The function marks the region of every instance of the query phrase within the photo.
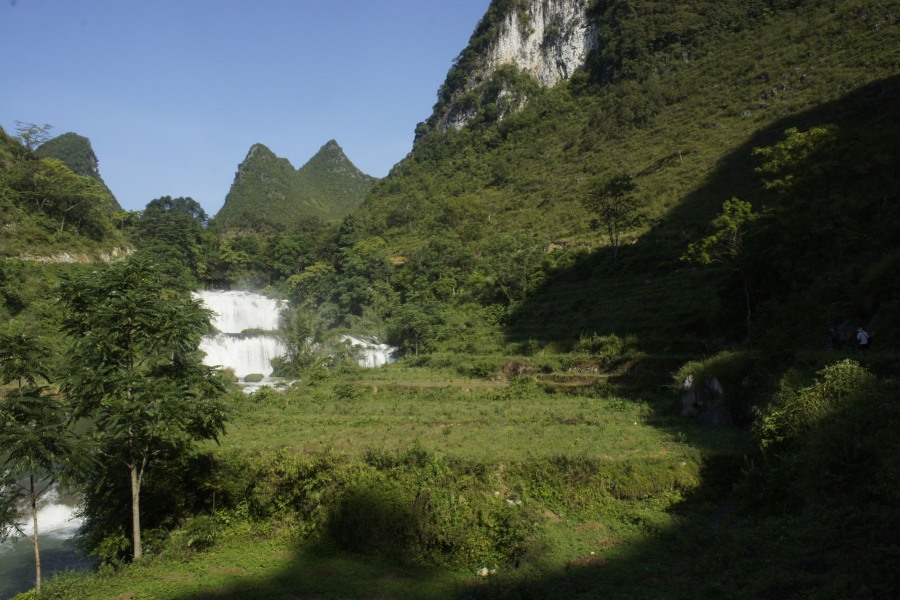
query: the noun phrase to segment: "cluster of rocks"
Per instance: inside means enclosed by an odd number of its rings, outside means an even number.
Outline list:
[[[689,375],[679,386],[682,393],[679,409],[682,417],[697,417],[697,423],[708,427],[717,428],[730,426],[731,420],[730,416],[722,401],[724,394],[724,390],[716,377],[709,378],[701,385],[695,379],[693,375]]]

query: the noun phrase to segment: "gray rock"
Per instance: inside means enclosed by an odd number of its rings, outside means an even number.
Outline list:
[[[727,410],[723,404],[719,402],[711,402],[700,415],[696,422],[700,425],[713,428],[724,428],[730,426],[731,420]]]
[[[689,375],[681,384],[682,397],[681,402],[681,417],[695,416],[699,411],[699,407],[702,406],[702,401],[694,384],[694,379],[693,375]]]
[[[724,394],[723,388],[715,376],[706,381],[704,388],[709,397],[717,401],[722,399]]]

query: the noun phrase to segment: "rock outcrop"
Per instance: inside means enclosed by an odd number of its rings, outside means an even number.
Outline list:
[[[91,253],[81,252],[72,252],[74,253],[62,252],[51,255],[36,255],[29,253],[25,253],[17,258],[24,260],[45,263],[87,263],[102,262],[107,263],[123,259],[127,256],[133,254],[134,250],[128,247],[114,247],[109,252],[99,251]]]
[[[701,386],[696,383],[693,375],[688,375],[679,387],[682,393],[680,405],[680,413],[682,417],[690,417],[699,415],[697,419],[697,423],[704,426],[715,428],[726,427],[731,424],[731,418],[726,408],[722,402],[724,391],[720,383],[716,377],[711,377]]]
[[[478,70],[468,75],[469,84],[455,94],[446,110],[437,122],[437,129],[444,130],[451,128],[460,129],[469,123],[477,114],[477,108],[471,104],[457,102],[460,98],[473,90],[493,75],[503,65],[514,65],[522,72],[532,77],[543,86],[551,87],[568,78],[585,64],[587,54],[596,44],[596,23],[590,22],[587,13],[587,3],[581,0],[529,0],[524,11],[513,10],[505,17],[497,37],[491,42]],[[525,99],[514,103],[513,109],[519,109],[524,105]],[[500,99],[510,94],[510,90],[504,88],[500,93]]]

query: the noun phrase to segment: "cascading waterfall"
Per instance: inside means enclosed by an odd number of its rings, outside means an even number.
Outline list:
[[[271,359],[285,355],[285,347],[271,332],[277,329],[283,305],[279,301],[245,291],[197,291],[193,296],[216,313],[211,323],[220,333],[205,335],[199,349],[207,353],[203,364],[232,368],[237,376],[242,378],[250,374],[261,374],[267,377],[273,372]],[[353,346],[362,346],[360,366],[376,368],[394,360],[392,354],[396,349],[384,344],[371,343],[352,336],[342,336],[343,341],[349,340]]]
[[[227,368],[232,368],[238,377],[257,373],[268,377],[273,371],[271,360],[284,354],[285,348],[276,337],[266,332],[277,330],[282,306],[280,302],[258,294],[235,291],[204,291],[194,293],[194,297],[216,313],[210,323],[222,333],[205,335],[199,349],[207,353],[203,363],[212,366],[218,365]],[[256,330],[256,333],[243,333],[248,330]]]
[[[353,346],[362,346],[363,348],[360,360],[360,365],[369,368],[376,368],[389,363],[394,362],[393,354],[396,350],[396,348],[383,344],[379,344],[369,343],[352,336],[343,336],[342,340],[346,341],[349,340]]]
[[[236,291],[202,291],[193,293],[194,298],[202,301],[205,306],[216,313],[212,323],[218,330],[224,333],[240,333],[249,329],[272,331],[278,328],[282,306],[281,302],[255,293]]]

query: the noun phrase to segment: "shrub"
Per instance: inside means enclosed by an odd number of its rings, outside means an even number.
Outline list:
[[[759,453],[749,472],[744,491],[762,504],[782,503],[796,508],[827,503],[842,505],[875,501],[900,507],[900,497],[895,484],[900,473],[895,458],[900,447],[896,434],[900,421],[900,408],[895,382],[888,380],[880,380],[854,361],[845,360],[822,369],[812,385],[802,386],[796,372],[790,372],[782,379],[781,388],[769,405],[760,411],[753,429],[759,446]]]

